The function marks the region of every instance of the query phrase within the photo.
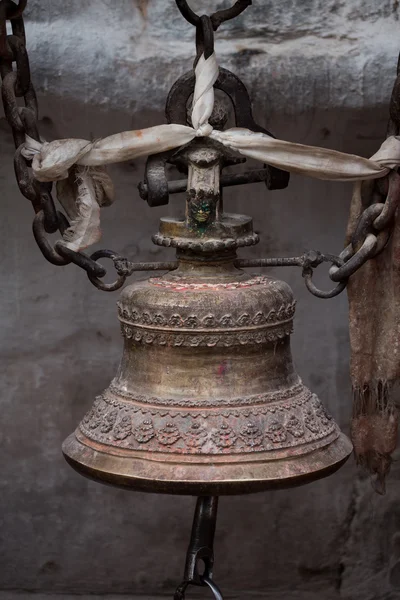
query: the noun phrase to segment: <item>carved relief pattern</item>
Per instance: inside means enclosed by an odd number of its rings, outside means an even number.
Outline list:
[[[105,416],[107,409],[107,405],[102,402],[102,397],[97,397],[91,409],[85,416],[82,422],[82,424],[90,429],[96,429],[104,424],[103,420]]]
[[[208,438],[208,433],[206,427],[202,426],[198,422],[194,421],[189,428],[186,434],[185,442],[188,448],[195,450],[201,448],[206,442]]]
[[[171,422],[167,422],[165,426],[161,428],[157,431],[157,436],[159,443],[166,446],[170,446],[174,444],[181,436],[179,431],[177,427]]]
[[[128,325],[165,327],[177,329],[218,329],[223,328],[230,329],[236,327],[248,327],[279,324],[283,321],[292,320],[295,312],[295,300],[293,302],[283,305],[277,310],[272,309],[266,314],[261,310],[251,315],[248,313],[243,313],[237,316],[228,313],[219,317],[210,313],[203,316],[192,314],[185,316],[175,312],[171,315],[164,315],[158,312],[152,315],[147,311],[141,313],[134,308],[130,309],[121,302],[117,303],[119,316]]]
[[[192,313],[183,314],[173,309],[141,311],[136,307],[122,301],[118,302],[118,311],[121,322],[122,335],[126,338],[142,344],[154,344],[171,347],[227,347],[254,344],[274,343],[285,338],[293,332],[293,318],[295,311],[295,301],[287,301],[278,308],[267,311],[257,310],[253,313],[236,311],[236,313],[214,314],[208,311],[202,314]],[[238,282],[210,284],[206,283],[181,283],[173,282],[159,278],[159,284],[167,287],[172,286],[176,289],[207,289],[214,288],[235,289],[239,287],[247,287],[268,282],[270,286],[272,281],[262,276],[258,276],[246,281]]]
[[[303,425],[299,419],[294,415],[292,414],[288,420],[286,424],[286,427],[287,431],[295,437],[300,438],[304,436],[305,432]]]
[[[287,434],[286,429],[281,422],[274,419],[266,430],[266,434],[271,441],[275,444],[282,442],[285,442],[287,438]]]
[[[229,448],[234,445],[237,439],[237,436],[232,428],[226,423],[222,423],[219,428],[211,433],[211,438],[215,445],[219,448]]]
[[[252,447],[261,445],[263,441],[263,433],[259,427],[254,423],[250,421],[243,425],[240,431],[240,436],[246,446]]]
[[[236,414],[231,410],[236,407],[240,408],[249,405],[253,411],[264,410],[272,413],[276,411],[275,405],[266,407],[265,405],[277,402],[281,400],[290,401],[290,405],[294,407],[303,405],[311,397],[311,393],[299,379],[299,382],[292,386],[281,390],[276,390],[246,397],[238,398],[231,397],[224,400],[224,405],[230,408],[230,414]],[[107,390],[107,402],[114,402],[113,396],[136,403],[155,405],[169,408],[174,407],[178,407],[189,408],[193,407],[198,408],[203,407],[208,408],[221,407],[219,399],[209,398],[205,401],[198,398],[173,398],[148,396],[141,394],[122,391],[118,385],[112,382],[108,389],[110,393],[110,397]],[[186,416],[188,411],[177,411],[179,415]]]
[[[116,409],[112,410],[104,416],[104,419],[100,427],[100,429],[101,433],[109,433],[113,428],[117,419],[118,415],[118,411],[119,410]]]
[[[274,343],[284,339],[292,333],[293,329],[292,321],[267,328],[253,331],[245,331],[238,333],[227,330],[218,334],[204,334],[185,332],[179,333],[175,332],[161,333],[155,331],[147,330],[123,323],[121,323],[121,331],[123,336],[127,339],[131,339],[138,343],[149,344],[154,344],[171,347],[227,347],[254,344],[259,344]]]
[[[157,233],[152,236],[152,240],[154,244],[167,247],[172,247],[186,250],[214,252],[226,249],[234,249],[240,247],[255,245],[259,242],[259,236],[255,233],[251,233],[243,237],[223,239],[219,238],[211,239],[206,239],[199,241],[193,239],[167,236],[160,233]]]
[[[136,427],[133,434],[137,442],[144,444],[148,442],[155,436],[155,432],[152,421],[151,419],[146,419]]]
[[[306,427],[313,433],[317,433],[319,429],[320,425],[320,422],[317,416],[316,412],[309,408],[306,412],[304,418],[304,422]]]
[[[113,436],[115,440],[123,440],[131,434],[132,430],[132,422],[130,416],[127,414],[123,414],[117,422],[113,429]]]
[[[339,431],[331,416],[327,413],[316,396],[303,387],[303,393],[297,397],[272,404],[251,406],[242,405],[235,409],[229,406],[200,410],[183,410],[171,408],[165,410],[160,406],[146,406],[129,401],[117,399],[109,392],[97,398],[91,410],[87,413],[80,426],[81,431],[89,438],[99,443],[137,451],[146,450],[153,452],[187,452],[197,454],[213,454],[257,452],[294,447],[309,443],[321,441],[327,436],[339,435]]]

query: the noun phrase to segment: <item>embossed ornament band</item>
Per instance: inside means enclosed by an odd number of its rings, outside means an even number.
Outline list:
[[[340,431],[315,394],[299,383],[296,394],[287,393],[286,399],[290,398],[290,403],[274,404],[279,398],[279,393],[273,393],[257,399],[258,406],[250,405],[255,399],[235,399],[225,409],[216,403],[204,405],[200,411],[164,408],[173,405],[173,399],[163,402],[164,407],[157,407],[158,399],[152,397],[152,403],[135,400],[120,401],[113,395],[113,391],[121,396],[120,391],[111,386],[108,392],[97,398],[94,405],[80,425],[80,429],[87,437],[96,442],[125,449],[178,453],[187,452],[201,455],[227,453],[260,452],[296,447],[299,451],[308,452],[307,444],[321,440],[325,446],[324,438],[338,437]],[[193,407],[194,400],[188,400],[188,406]]]
[[[118,303],[118,313],[125,342],[124,353],[118,373],[108,388],[97,399],[75,433],[65,442],[64,451],[75,468],[110,482],[151,491],[173,491],[177,493],[231,493],[291,485],[320,477],[338,468],[350,453],[351,446],[316,396],[305,387],[293,369],[289,344],[296,304],[289,286],[283,282],[263,276],[250,276],[234,268],[232,255],[230,260],[214,261],[202,273],[195,259],[191,267],[186,261],[173,273],[139,282],[125,288]]]

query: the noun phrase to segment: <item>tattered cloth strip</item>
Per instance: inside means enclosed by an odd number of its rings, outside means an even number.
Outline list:
[[[385,493],[385,477],[389,472],[392,460],[391,456],[396,448],[398,433],[398,411],[396,405],[396,384],[400,379],[400,220],[397,216],[394,221],[394,228],[388,244],[378,256],[366,262],[349,280],[348,285],[350,338],[351,346],[351,374],[353,389],[353,397],[352,440],[357,461],[375,477],[374,486],[379,493]],[[350,241],[360,215],[367,206],[372,203],[373,194],[364,189],[361,197],[361,183],[354,188],[348,227],[348,241]],[[389,189],[387,201],[399,207],[400,195],[400,175],[393,171],[389,177]]]
[[[79,175],[83,173],[81,167],[86,166],[85,178],[80,178],[76,200],[76,213],[67,234],[63,236],[65,245],[73,250],[83,249],[98,241],[100,234],[98,208],[102,203],[99,198],[107,198],[107,204],[112,201],[112,183],[105,170],[103,165],[131,160],[141,156],[158,153],[185,145],[197,137],[209,137],[247,157],[290,171],[322,179],[348,181],[379,178],[400,164],[400,138],[392,136],[385,141],[377,153],[369,159],[328,149],[282,141],[262,133],[239,128],[232,128],[225,131],[214,130],[208,122],[214,106],[214,85],[218,76],[218,66],[214,52],[208,59],[200,58],[195,69],[196,79],[192,112],[193,127],[176,124],[166,124],[139,130],[119,133],[93,142],[77,139],[58,140],[48,143],[40,143],[27,137],[23,156],[31,159],[34,176],[40,181],[52,181],[67,180],[67,184],[57,187],[58,199],[68,213],[72,203],[64,204],[68,187],[68,198],[77,191],[71,189],[70,170],[74,164],[80,167],[75,173]],[[91,178],[94,185],[88,186]],[[94,191],[100,192],[100,196],[95,195]]]
[[[207,59],[201,57],[197,64],[192,116],[193,127],[176,124],[161,125],[141,130],[125,132],[92,142],[86,140],[68,139],[39,144],[27,136],[24,153],[27,158],[32,158],[33,175],[40,181],[58,181],[58,198],[72,220],[71,227],[63,236],[64,244],[74,250],[82,249],[99,240],[100,234],[99,206],[112,201],[112,183],[104,169],[104,165],[129,160],[183,146],[197,137],[209,137],[247,157],[293,172],[321,179],[359,182],[383,177],[400,165],[400,137],[394,136],[387,138],[378,151],[369,159],[328,149],[309,146],[275,139],[265,134],[237,128],[222,131],[214,130],[208,122],[214,103],[214,85],[218,76],[218,66],[214,53]],[[354,405],[353,438],[358,460],[377,476],[381,491],[390,465],[390,457],[395,445],[397,418],[389,390],[400,377],[400,358],[398,353],[400,284],[400,225],[398,218],[390,243],[378,257],[370,261],[357,273],[350,278],[349,290],[352,361],[351,369],[355,399]],[[349,232],[353,232],[357,219],[362,211],[361,184],[357,182],[353,196]],[[75,194],[75,209],[71,200]]]
[[[74,251],[79,251],[99,241],[101,237],[100,220],[100,207],[111,205],[114,199],[114,193],[112,181],[103,167],[88,167],[79,165],[79,158],[85,154],[89,143],[85,140],[78,140],[72,139],[55,141],[50,144],[41,143],[29,138],[24,151],[24,155],[36,161],[40,160],[41,152],[45,152],[46,146],[52,146],[52,155],[53,165],[51,169],[51,177],[42,177],[40,181],[57,181],[57,198],[63,207],[70,222],[70,226],[63,234],[63,242],[65,246]]]

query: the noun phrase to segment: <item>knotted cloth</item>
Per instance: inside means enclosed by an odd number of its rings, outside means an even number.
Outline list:
[[[208,58],[201,56],[196,66],[192,114],[192,127],[176,124],[165,124],[140,130],[119,133],[93,142],[77,139],[58,140],[48,143],[26,138],[24,156],[32,160],[33,175],[40,181],[57,181],[57,195],[71,222],[71,226],[63,235],[63,244],[75,252],[81,250],[100,240],[100,207],[113,202],[112,182],[105,170],[105,165],[130,160],[180,147],[199,137],[209,137],[249,158],[289,171],[325,180],[358,182],[354,188],[348,232],[350,236],[354,231],[357,220],[364,208],[361,197],[361,181],[381,178],[400,165],[400,137],[389,136],[376,153],[369,159],[328,149],[294,143],[273,138],[269,135],[240,128],[232,128],[225,131],[214,130],[208,121],[214,106],[214,85],[218,77],[218,64],[214,53]],[[397,427],[397,415],[390,391],[396,381],[400,380],[400,355],[398,350],[400,327],[400,222],[396,219],[395,229],[390,242],[379,256],[369,261],[350,279],[348,289],[350,312],[350,335],[352,355],[351,370],[354,395],[353,441],[358,461],[376,475],[382,492],[385,476],[390,466],[390,457],[396,445]]]
[[[144,129],[119,133],[93,142],[79,139],[63,139],[48,143],[38,142],[27,136],[23,153],[26,158],[32,159],[33,174],[40,181],[57,181],[70,180],[62,185],[57,185],[57,197],[72,221],[71,226],[63,236],[65,245],[76,252],[100,240],[99,207],[113,202],[112,182],[103,167],[108,164],[132,160],[138,157],[157,153],[183,146],[197,137],[209,137],[247,157],[290,171],[321,179],[351,181],[379,178],[400,164],[400,138],[392,136],[387,139],[376,154],[369,159],[328,149],[298,144],[277,139],[266,134],[241,128],[232,128],[225,131],[214,130],[208,121],[214,106],[214,86],[219,73],[215,52],[207,59],[201,56],[195,68],[195,85],[191,118],[193,127],[177,124],[165,124]],[[71,189],[71,167],[79,182],[78,189]],[[94,226],[95,219],[99,226]]]

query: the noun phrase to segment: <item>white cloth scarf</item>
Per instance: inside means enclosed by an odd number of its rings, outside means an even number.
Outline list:
[[[303,174],[320,179],[340,181],[356,181],[381,177],[400,165],[400,137],[394,136],[387,138],[376,153],[369,159],[328,149],[294,143],[273,138],[269,135],[240,128],[232,128],[225,131],[214,130],[208,121],[212,113],[214,104],[214,85],[218,77],[218,65],[214,52],[207,60],[201,55],[195,70],[195,84],[192,113],[193,127],[176,124],[164,124],[140,130],[123,132],[92,142],[80,139],[64,139],[51,142],[38,142],[27,136],[23,155],[32,161],[33,174],[40,181],[57,181],[57,196],[72,224],[63,235],[63,243],[72,250],[79,251],[98,241],[101,237],[100,222],[100,207],[113,202],[113,185],[103,166],[108,164],[131,160],[141,156],[154,154],[185,145],[197,137],[209,137],[245,156],[291,172]]]

